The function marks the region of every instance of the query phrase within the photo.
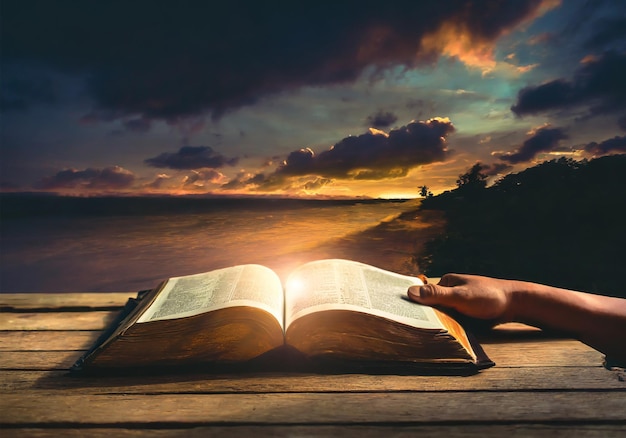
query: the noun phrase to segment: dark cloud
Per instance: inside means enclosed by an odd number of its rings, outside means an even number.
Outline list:
[[[559,148],[559,141],[568,138],[565,132],[562,128],[556,128],[544,127],[536,130],[515,152],[504,153],[495,155],[500,159],[509,163],[514,164],[531,161],[538,153],[552,151]]]
[[[417,166],[445,160],[449,154],[446,145],[446,137],[454,131],[452,123],[446,118],[437,118],[422,122],[412,122],[407,125],[387,133],[372,128],[365,134],[344,138],[329,149],[317,155],[309,148],[304,148],[291,152],[280,166],[272,173],[263,173],[253,174],[242,172],[220,187],[223,189],[237,189],[253,187],[262,191],[297,189],[314,190],[330,183],[335,179],[378,180],[406,176],[410,169]]]
[[[605,155],[613,152],[617,152],[622,153],[626,152],[626,136],[617,136],[613,138],[600,142],[602,143],[592,142],[585,146],[585,151],[594,155]]]
[[[594,22],[594,33],[588,37],[584,47],[591,49],[608,49],[622,45],[621,49],[626,49],[626,16],[617,16],[608,18],[601,19]]]
[[[114,166],[101,169],[93,168],[88,168],[84,170],[67,169],[60,171],[53,176],[44,178],[40,182],[36,184],[36,188],[45,190],[66,189],[78,188],[91,189],[121,189],[130,187],[135,180],[135,175],[131,172],[119,166]]]
[[[622,131],[626,131],[626,116],[623,116],[618,119],[618,125]]]
[[[52,82],[49,78],[41,77],[36,78],[30,77],[12,77],[6,78],[7,74],[4,72],[0,76],[0,109],[5,110],[25,110],[36,104],[52,104],[58,102],[58,95]]]
[[[117,117],[142,116],[146,118],[176,121],[189,116],[209,113],[216,117],[229,110],[254,103],[263,96],[304,86],[334,84],[355,80],[366,68],[383,69],[396,65],[411,67],[435,61],[447,43],[462,39],[467,48],[488,46],[507,30],[537,13],[542,2],[538,0],[478,0],[471,2],[452,0],[433,2],[402,0],[383,6],[377,1],[350,0],[335,2],[305,1],[274,1],[269,3],[253,0],[218,2],[173,2],[164,0],[104,1],[89,0],[73,1],[22,0],[3,2],[1,33],[3,62],[15,65],[35,63],[50,69],[86,78],[89,92],[96,104],[94,115],[113,114]],[[437,34],[425,45],[424,36]],[[442,24],[450,33],[441,35]]]
[[[387,128],[393,125],[399,118],[393,113],[388,111],[387,112],[380,110],[376,113],[368,116],[366,120],[366,126],[373,127],[378,129]]]
[[[206,168],[220,168],[227,165],[232,166],[238,162],[238,158],[228,158],[216,152],[209,146],[183,146],[178,151],[173,153],[165,152],[155,157],[143,161],[150,166],[158,168],[166,168],[180,170],[188,170]]]
[[[533,114],[557,108],[567,107],[581,102],[575,93],[573,84],[563,79],[559,79],[534,87],[526,87],[519,91],[516,105],[511,106],[511,110],[518,115]]]
[[[406,175],[408,169],[421,165],[441,161],[447,158],[448,152],[445,138],[455,130],[449,119],[437,118],[422,122],[412,122],[405,126],[390,131],[389,134],[373,129],[362,135],[344,138],[331,148],[317,155],[309,148],[291,152],[284,163],[275,172],[274,176],[292,176],[315,175],[328,178],[373,179],[393,178]]]
[[[573,41],[585,48],[585,54],[591,52],[598,53],[604,50],[618,49],[626,36],[624,29],[624,19],[626,11],[626,4],[621,0],[585,0],[587,1],[564,2],[564,8],[571,8],[571,13],[560,27],[558,23],[553,26],[554,36],[562,41]]]
[[[149,131],[151,127],[151,121],[147,119],[143,118],[135,118],[137,119],[126,120],[123,124],[126,129],[127,130],[141,133]]]
[[[568,80],[561,78],[541,85],[526,87],[519,91],[516,103],[510,108],[514,113],[520,116],[556,110],[569,109],[585,106],[588,110],[588,117],[626,109],[626,57],[626,53],[607,52],[599,58],[588,60],[577,69],[572,80]]]

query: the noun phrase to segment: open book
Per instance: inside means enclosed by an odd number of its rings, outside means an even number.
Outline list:
[[[353,261],[334,259],[309,262],[295,269],[288,277],[283,287],[278,275],[268,268],[260,265],[241,265],[199,274],[167,279],[157,288],[147,293],[125,317],[117,322],[74,366],[74,370],[101,369],[161,365],[182,365],[200,363],[240,363],[252,360],[272,351],[288,348],[313,361],[333,361],[356,364],[408,364],[464,368],[476,370],[493,365],[455,320],[435,309],[408,301],[406,294],[409,286],[423,283],[419,278],[402,275]]]

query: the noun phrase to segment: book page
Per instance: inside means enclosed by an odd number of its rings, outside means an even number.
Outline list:
[[[181,318],[227,307],[242,306],[251,306],[261,308],[275,316],[283,327],[283,308],[284,296],[280,280],[274,272],[266,267],[258,265],[242,265],[189,276],[176,277],[169,279],[155,300],[138,319],[137,323],[167,319]]]
[[[419,278],[401,275],[357,262],[336,259],[318,261],[305,264],[295,270],[287,279],[285,304],[286,326],[299,317],[318,311],[336,309],[355,310],[380,316],[416,327],[439,329],[444,327],[432,308],[408,301],[407,292],[409,286],[423,284]]]

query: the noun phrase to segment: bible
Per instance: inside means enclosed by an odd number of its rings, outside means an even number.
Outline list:
[[[411,302],[405,297],[409,285],[423,284],[420,278],[402,275],[355,261],[332,259],[305,263],[290,273],[283,286],[278,275],[267,267],[252,264],[229,267],[199,274],[170,278],[151,291],[145,291],[139,299],[130,301],[127,310],[73,367],[72,371],[105,370],[139,367],[250,363],[274,352],[287,350],[295,352],[311,363],[341,364],[343,369],[394,366],[442,369],[448,368],[473,372],[493,365],[480,347],[457,321],[439,310]]]

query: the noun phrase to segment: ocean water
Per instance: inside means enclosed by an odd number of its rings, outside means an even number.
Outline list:
[[[345,257],[339,249],[334,250],[333,242],[375,226],[415,207],[417,201],[318,201],[226,199],[92,199],[41,197],[20,198],[4,196],[1,200],[2,216],[0,223],[0,292],[61,292],[134,291],[153,287],[164,278],[201,272],[237,264],[256,263],[268,266],[284,276],[289,270],[301,263],[321,257]]]

